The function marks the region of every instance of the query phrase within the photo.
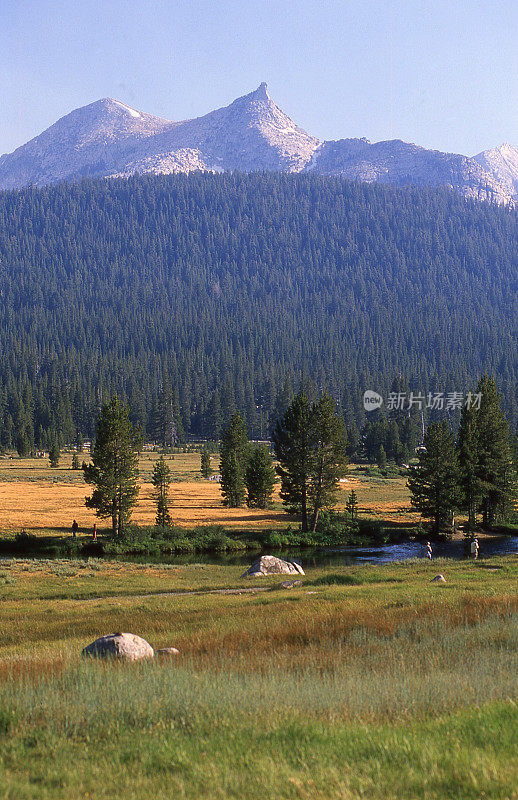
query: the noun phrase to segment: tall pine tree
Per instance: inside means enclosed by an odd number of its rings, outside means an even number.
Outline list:
[[[112,534],[119,537],[130,519],[132,510],[136,504],[139,491],[137,482],[139,454],[142,448],[142,435],[140,430],[134,428],[129,419],[129,411],[115,395],[101,410],[98,420],[96,438],[92,453],[92,464],[84,464],[83,468],[85,481],[95,486],[91,496],[86,498],[85,505],[96,510],[97,516],[112,519]]]
[[[308,490],[311,467],[311,437],[310,433],[311,417],[311,405],[306,394],[298,393],[283,416],[277,423],[272,437],[276,457],[279,463],[277,472],[281,480],[280,496],[288,513],[300,514],[302,520],[302,531],[308,531]]]
[[[419,452],[419,463],[413,467],[407,484],[411,494],[411,505],[421,512],[422,516],[433,521],[433,531],[437,534],[446,529],[451,529],[453,514],[459,503],[458,472],[457,456],[453,436],[446,421],[430,424],[425,434],[424,449]]]
[[[245,422],[239,413],[234,413],[231,418],[229,424],[222,434],[220,453],[220,463],[221,481],[220,486],[223,497],[223,504],[229,507],[240,507],[244,505],[245,499],[245,474],[249,452],[249,445]]]
[[[478,449],[477,410],[473,404],[465,405],[462,410],[458,434],[457,447],[459,471],[459,481],[461,509],[468,514],[467,530],[473,532],[476,527],[476,516],[483,492],[482,483],[478,475]]]
[[[482,510],[484,527],[490,528],[509,514],[516,496],[516,474],[513,461],[509,425],[505,415],[501,409],[501,398],[494,379],[484,375],[478,383],[477,392],[481,394],[480,408],[476,415],[476,424],[478,445],[476,474],[482,488]]]
[[[160,527],[165,527],[171,524],[171,519],[169,511],[169,489],[171,481],[171,471],[165,460],[163,454],[153,467],[152,482],[154,489],[154,498],[157,506],[156,525]]]
[[[266,446],[262,445],[256,445],[251,451],[245,475],[245,482],[247,490],[247,505],[252,508],[267,508],[268,504],[271,500],[275,481],[275,470],[272,459]]]
[[[210,451],[205,445],[201,453],[201,473],[204,478],[207,479],[211,476],[212,472],[213,472],[211,464]]]
[[[345,427],[343,421],[336,412],[336,403],[327,392],[313,404],[311,411],[310,435],[311,439],[311,467],[308,496],[312,505],[311,526],[312,530],[316,529],[320,511],[335,507],[338,497],[338,485],[339,479],[347,474],[346,439]]]

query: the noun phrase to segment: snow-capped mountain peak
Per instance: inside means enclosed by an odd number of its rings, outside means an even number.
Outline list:
[[[479,153],[474,159],[509,191],[516,198],[518,198],[518,150],[507,142],[500,146]]]
[[[312,172],[324,175],[340,175],[354,180],[381,182],[397,186],[412,184],[450,187],[469,197],[503,203],[518,201],[518,150],[507,143],[472,158],[425,149],[399,140],[372,143],[366,139],[346,139],[322,142],[298,126],[270,97],[266,82],[262,82],[255,90],[236,99],[228,105],[197,118],[174,122],[137,110],[114,98],[104,98],[74,110],[60,119],[41,134],[13,152],[0,158],[0,188],[17,188],[30,183],[42,185],[59,180],[74,180],[86,176],[106,177],[127,176],[137,172],[170,173],[198,170],[221,172],[229,170],[254,171]]]

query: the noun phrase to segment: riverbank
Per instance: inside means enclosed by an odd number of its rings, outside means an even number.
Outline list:
[[[365,520],[351,528],[339,518],[337,523],[314,533],[305,534],[293,529],[265,531],[252,535],[247,531],[237,531],[216,526],[197,528],[190,531],[183,529],[162,530],[149,527],[131,526],[122,539],[114,540],[105,532],[100,533],[96,542],[89,536],[45,536],[24,532],[8,538],[0,539],[0,556],[40,558],[82,558],[127,559],[139,561],[153,560],[176,564],[195,562],[245,565],[260,554],[271,553],[288,560],[306,561],[316,566],[336,564],[341,565],[357,561],[396,561],[425,557],[425,537],[421,531],[406,525],[385,524],[381,521]],[[507,535],[495,532],[478,535],[481,557],[518,552],[518,535],[510,535],[515,530],[509,527]],[[433,557],[466,558],[464,535],[457,534],[454,538],[432,540]]]

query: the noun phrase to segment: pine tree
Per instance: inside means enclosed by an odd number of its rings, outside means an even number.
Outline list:
[[[111,517],[113,536],[120,536],[131,515],[131,511],[136,504],[139,490],[137,482],[139,454],[142,448],[142,435],[140,430],[134,428],[130,421],[128,408],[120,403],[115,395],[111,401],[102,407],[97,424],[97,434],[92,453],[92,465],[83,464],[84,477],[86,482],[95,486],[91,496],[86,498],[85,506],[96,509],[97,516],[104,518]]]
[[[20,396],[18,399],[15,418],[15,432],[16,448],[21,458],[26,457],[32,453],[33,449],[33,443],[34,435],[32,419],[30,412],[25,405],[22,398]]]
[[[433,530],[437,534],[443,529],[451,525],[453,514],[459,503],[458,468],[454,439],[446,421],[431,424],[426,431],[423,450],[419,452],[419,462],[412,470],[408,482],[408,487],[411,493],[411,505],[421,512],[422,516],[433,520]]]
[[[223,497],[223,504],[229,507],[240,507],[244,505],[245,497],[245,484],[244,480],[248,457],[249,446],[245,423],[243,419],[239,413],[234,413],[231,418],[229,424],[222,435],[220,454],[220,461],[221,481],[220,486]]]
[[[378,413],[378,418],[373,421],[368,421],[362,431],[363,435],[364,447],[366,456],[369,462],[373,463],[377,461],[379,453],[381,447],[385,448],[387,440],[389,428],[387,420],[382,413]],[[371,418],[376,413],[372,411]]]
[[[205,416],[204,434],[209,438],[216,440],[220,438],[223,420],[220,396],[218,389],[216,389],[213,394],[208,404]]]
[[[201,473],[204,478],[207,479],[210,477],[213,471],[211,465],[210,453],[207,447],[204,447],[201,453]]]
[[[277,423],[273,437],[274,449],[279,464],[277,471],[281,478],[281,498],[288,512],[300,514],[302,518],[302,530],[307,531],[311,520],[311,529],[315,529],[321,511],[332,507],[336,504],[339,478],[347,473],[345,426],[335,411],[333,400],[327,393],[312,405],[305,394],[297,395],[281,420]]]
[[[157,506],[156,525],[160,527],[165,527],[171,524],[171,519],[169,511],[169,489],[171,481],[171,471],[165,460],[163,454],[154,466],[152,477],[152,481],[154,489],[154,496]]]
[[[255,508],[267,508],[272,496],[275,480],[275,470],[272,458],[265,446],[256,445],[251,452],[245,474],[245,482],[247,490],[247,506]]]
[[[174,415],[174,401],[172,391],[170,385],[166,382],[163,387],[158,398],[155,416],[155,435],[156,439],[164,449],[177,445],[178,441],[177,433]]]
[[[511,438],[511,448],[514,467],[515,474],[518,474],[518,430]]]
[[[384,445],[380,445],[376,458],[377,465],[381,471],[385,470],[387,466],[387,458],[385,450],[383,446]]]
[[[334,400],[327,392],[312,405],[310,433],[311,441],[311,467],[308,494],[312,508],[311,529],[315,531],[320,512],[332,508],[336,504],[338,496],[338,485],[339,479],[347,474],[346,438],[345,427],[343,421],[336,412],[336,405]]]
[[[398,423],[401,442],[405,449],[406,447],[410,458],[414,454],[421,437],[421,429],[412,417],[408,416],[402,422]],[[408,464],[408,458],[406,462]]]
[[[311,413],[311,405],[306,394],[298,393],[283,416],[276,424],[273,436],[274,451],[279,464],[277,472],[281,479],[280,497],[288,513],[300,514],[302,518],[302,531],[308,531],[308,487],[311,468],[311,439],[310,435]]]
[[[398,466],[402,466],[404,465],[408,466],[410,459],[410,453],[406,445],[402,445],[401,450],[397,459]]]
[[[359,457],[361,449],[361,438],[360,431],[355,423],[346,429],[347,447],[347,454],[349,459],[353,460]]]
[[[478,383],[477,392],[481,394],[480,408],[476,414],[476,431],[478,446],[476,475],[482,487],[483,526],[490,528],[509,513],[516,497],[516,472],[513,463],[509,425],[505,416],[500,407],[501,397],[498,392],[495,380],[484,375]]]
[[[477,419],[478,411],[472,404],[463,406],[461,414],[457,443],[457,449],[459,469],[459,485],[461,496],[461,507],[468,515],[467,530],[474,531],[476,527],[476,513],[481,501],[483,490],[482,483],[477,475],[478,465],[478,442]]]
[[[71,466],[72,470],[78,470],[81,468],[79,460],[78,453],[74,452],[72,457],[72,461]]]
[[[59,466],[60,454],[60,450],[57,438],[54,436],[51,446],[49,450],[49,462],[51,468],[56,468]]]
[[[389,423],[388,433],[386,443],[386,453],[388,458],[394,461],[397,461],[401,454],[402,448],[402,444],[400,440],[398,423],[393,418]]]
[[[349,496],[348,500],[346,504],[346,510],[350,517],[350,520],[352,523],[356,521],[358,516],[358,502],[356,493],[353,489]]]

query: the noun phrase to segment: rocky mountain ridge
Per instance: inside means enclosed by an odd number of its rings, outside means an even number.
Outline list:
[[[294,123],[270,98],[265,82],[254,91],[237,99],[230,105],[194,119],[174,122],[136,110],[114,99],[105,98],[73,111],[12,153],[0,156],[0,189],[15,189],[31,183],[39,186],[62,180],[68,181],[88,177],[123,177],[138,173],[186,173],[196,170],[219,172],[234,170],[247,172],[256,171],[309,172],[325,175],[340,175],[355,180],[396,185],[446,186],[460,192],[466,197],[513,205],[518,199],[518,150],[508,145],[481,153],[473,158],[427,149],[398,140],[372,143],[365,139],[348,139],[321,142]]]

